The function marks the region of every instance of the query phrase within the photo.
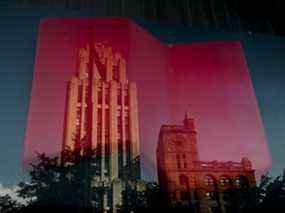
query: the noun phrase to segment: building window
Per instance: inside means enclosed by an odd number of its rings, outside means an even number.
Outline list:
[[[78,90],[78,102],[81,103],[82,103],[82,98],[83,90],[83,86],[81,85],[79,85]]]
[[[182,187],[186,187],[184,188],[187,189],[189,185],[189,180],[187,176],[182,174],[182,175],[179,176],[179,182]]]
[[[219,182],[220,180],[220,185],[226,187],[230,186],[231,182],[229,178],[225,176],[221,176]]]
[[[214,178],[212,176],[208,175],[204,177],[204,182],[206,186],[214,186],[215,182]]]
[[[249,187],[249,183],[247,178],[244,176],[241,175],[235,178],[235,183],[236,187]]]
[[[186,155],[184,153],[182,156],[184,165],[184,169],[188,168],[187,167],[187,162]]]
[[[118,118],[117,123],[117,129],[118,135],[120,135],[122,131],[122,117],[120,116],[118,117],[116,118]]]
[[[80,121],[79,118],[76,118],[76,126],[79,126],[80,125]]]
[[[102,110],[103,109],[99,108],[97,110],[97,135],[101,137],[102,125]]]
[[[109,110],[110,109],[105,109],[105,134],[108,135],[109,135],[109,131],[110,121],[109,117],[110,119]]]
[[[189,200],[190,197],[189,192],[189,178],[185,175],[183,174],[179,176],[179,183],[182,190],[180,193],[181,199],[182,200]]]
[[[80,120],[81,114],[81,106],[78,106],[76,109],[76,118]]]
[[[85,103],[89,103],[89,88],[87,85],[85,88]]]
[[[129,105],[129,97],[128,90],[125,90],[124,97],[124,105],[127,106]]]
[[[120,89],[118,89],[117,100],[117,105],[121,105],[122,103],[122,94]]]
[[[76,118],[76,122],[75,120],[76,125],[75,132],[75,136],[76,138],[80,136],[80,122],[79,118]]]
[[[129,118],[127,115],[125,118],[125,134],[126,140],[130,138],[130,129],[129,122]]]
[[[88,108],[86,107],[84,107],[85,116],[84,125],[85,131],[88,131],[89,126],[88,125],[88,121],[89,117],[88,112]]]
[[[239,187],[240,187],[240,179],[238,178],[236,178],[235,181],[236,186]]]
[[[118,66],[113,66],[113,80],[118,81],[119,81],[119,66],[117,65]]]
[[[99,89],[98,94],[98,104],[102,104],[102,89]]]
[[[76,118],[75,122],[76,130],[75,129],[76,133],[75,134],[77,138],[80,134],[80,127],[81,113],[81,107],[77,107],[76,110]]]
[[[105,104],[108,105],[109,103],[109,92],[107,88],[106,87],[105,94]]]
[[[117,138],[121,140],[122,138],[121,132],[118,132],[117,137]]]
[[[177,168],[180,169],[181,169],[181,164],[180,155],[178,154],[176,154],[177,164]]]

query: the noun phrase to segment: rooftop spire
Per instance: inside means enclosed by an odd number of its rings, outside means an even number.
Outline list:
[[[194,121],[194,119],[192,115],[191,115],[189,110],[187,110],[186,109],[184,118],[183,123],[185,128],[195,130]]]
[[[185,112],[184,120],[185,119],[186,120],[191,118],[192,117],[189,110],[187,109]]]
[[[90,49],[89,45],[85,45],[87,46],[85,48],[81,48],[79,51],[79,58],[80,62],[79,67],[79,78],[82,79],[86,78],[88,74],[88,66],[90,54]]]

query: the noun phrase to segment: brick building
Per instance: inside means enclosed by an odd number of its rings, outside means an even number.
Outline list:
[[[241,162],[236,162],[200,161],[198,156],[197,141],[197,133],[193,119],[187,112],[182,125],[163,125],[160,130],[157,152],[158,178],[160,188],[164,191],[166,195],[165,199],[173,204],[178,202],[184,205],[190,205],[198,212],[225,212],[224,200],[222,194],[224,190],[230,187],[239,187],[242,185],[248,187],[255,185],[255,177],[250,160],[245,157],[241,159]]]

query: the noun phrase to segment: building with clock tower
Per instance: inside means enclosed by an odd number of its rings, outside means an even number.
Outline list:
[[[183,121],[183,125],[163,125],[160,130],[159,138],[157,148],[157,158],[158,180],[160,189],[164,192],[166,201],[173,204],[178,203],[193,208],[193,212],[207,213],[214,212],[226,212],[226,207],[223,198],[223,192],[230,187],[237,188],[243,186],[250,187],[255,185],[255,178],[251,163],[246,157],[242,158],[240,162],[236,162],[200,161],[199,158],[197,144],[197,132],[193,117],[187,112]]]

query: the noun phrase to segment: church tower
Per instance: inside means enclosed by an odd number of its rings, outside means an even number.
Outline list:
[[[223,199],[223,194],[225,190],[231,187],[237,188],[244,187],[250,187],[255,186],[255,177],[251,162],[247,157],[242,158],[240,162],[231,162],[233,161],[222,162],[214,160],[212,161],[201,161],[198,156],[197,133],[193,116],[186,112],[182,125],[163,125],[160,130],[157,148],[157,160],[158,180],[160,189],[164,192],[165,197],[163,199],[168,203],[176,204],[179,203],[184,206],[193,208],[191,212],[207,213],[216,212],[226,212],[225,202]]]
[[[122,189],[121,178],[124,172],[124,168],[128,168],[137,161],[136,178],[140,177],[139,158],[139,137],[138,114],[137,89],[136,84],[127,80],[126,75],[126,61],[120,53],[113,51],[111,47],[103,43],[95,43],[94,46],[87,46],[79,50],[79,69],[77,75],[73,76],[69,83],[67,96],[66,117],[65,124],[63,148],[80,149],[89,148],[96,149],[99,156],[99,164],[100,172],[95,178],[95,181],[110,184],[112,188],[112,200],[105,202],[115,206],[120,203],[120,193]]]
[[[156,153],[157,159],[158,179],[160,187],[164,190],[166,195],[170,195],[176,197],[176,193],[177,182],[179,182],[180,175],[190,170],[195,169],[195,164],[198,160],[197,143],[197,134],[196,129],[194,124],[194,120],[191,116],[189,112],[186,112],[183,122],[183,125],[162,125],[160,131],[158,143]],[[185,191],[189,191],[189,180],[188,182]]]

